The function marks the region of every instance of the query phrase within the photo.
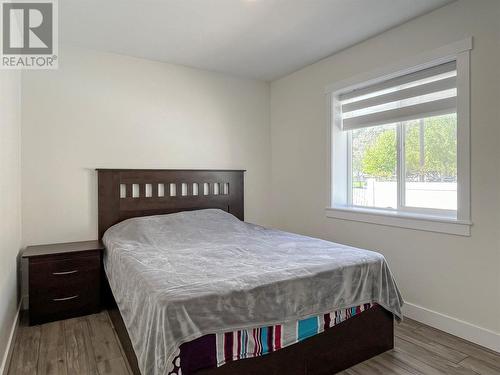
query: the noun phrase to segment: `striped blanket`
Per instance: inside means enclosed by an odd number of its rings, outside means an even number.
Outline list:
[[[215,334],[206,335],[192,341],[182,344],[178,349],[168,371],[168,375],[190,375],[200,369],[218,367],[232,361],[242,359],[262,356],[299,342],[322,332],[372,307],[374,304],[369,303],[361,305],[333,311],[329,313],[311,317],[301,320],[271,326],[245,329]]]

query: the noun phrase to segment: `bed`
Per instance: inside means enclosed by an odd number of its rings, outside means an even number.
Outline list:
[[[243,222],[243,188],[244,171],[200,170],[102,170],[98,171],[99,211],[99,234],[106,246],[103,271],[107,286],[103,292],[115,327],[134,374],[162,375],[285,374],[333,374],[393,347],[393,321],[401,317],[402,300],[384,258],[377,253],[265,228]]]

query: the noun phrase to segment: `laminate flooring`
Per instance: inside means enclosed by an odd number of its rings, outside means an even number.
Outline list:
[[[97,314],[29,327],[23,319],[18,329],[10,362],[8,375],[132,375],[107,311]],[[500,375],[500,354],[494,352],[456,337],[406,318],[404,322],[395,326],[395,345],[394,349],[342,372],[341,375],[448,375],[452,374],[463,375]]]

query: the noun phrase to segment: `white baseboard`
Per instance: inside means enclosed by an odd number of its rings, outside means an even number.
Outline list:
[[[446,332],[500,353],[500,333],[495,332],[472,324],[449,316],[444,314],[433,311],[420,306],[405,302],[403,309],[403,315],[407,317],[435,328]]]
[[[10,362],[10,359],[12,355],[14,340],[19,324],[20,318],[20,314],[21,308],[24,302],[21,300],[18,307],[15,317],[15,319],[12,325],[8,342],[6,348],[5,352],[3,355],[2,362],[0,368],[0,374],[7,375],[8,370],[8,366]]]

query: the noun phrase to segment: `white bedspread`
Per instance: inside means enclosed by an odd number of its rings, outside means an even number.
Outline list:
[[[265,228],[242,222],[224,211],[212,209],[130,219],[111,227],[104,235],[105,253],[105,269],[114,295],[138,358],[140,370],[145,375],[165,375],[167,367],[180,344],[208,334],[250,327],[266,326],[304,318],[342,308],[370,302],[376,302],[400,318],[403,301],[385,260],[381,254],[317,239]]]

